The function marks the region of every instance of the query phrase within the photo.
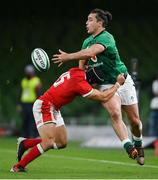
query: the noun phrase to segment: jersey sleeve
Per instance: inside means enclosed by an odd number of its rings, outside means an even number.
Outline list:
[[[96,37],[96,42],[94,43],[99,44],[100,44],[104,46],[106,48],[110,47],[112,42],[111,43],[111,39],[106,37],[104,36],[106,35],[103,35],[99,36],[97,39]]]
[[[85,80],[84,81],[80,81],[77,85],[77,90],[78,94],[82,96],[82,97],[86,97],[90,95],[93,91],[93,89],[91,85]]]
[[[85,39],[82,45],[81,50],[84,49],[86,49],[88,46],[89,38]]]

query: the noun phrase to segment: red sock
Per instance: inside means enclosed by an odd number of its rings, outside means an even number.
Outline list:
[[[21,159],[22,160],[18,162],[17,165],[19,165],[23,167],[24,167],[29,163],[38,157],[43,153],[44,153],[44,152],[40,144],[39,144],[35,146]]]
[[[25,148],[28,149],[32,147],[33,147],[38,144],[42,141],[41,138],[32,138],[34,139],[28,138],[30,139],[26,139],[23,141],[24,145]]]

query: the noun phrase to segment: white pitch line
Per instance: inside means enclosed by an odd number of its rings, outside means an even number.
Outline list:
[[[152,165],[148,165],[150,164],[141,166],[140,165],[131,163],[128,163],[116,161],[104,160],[92,159],[88,158],[74,157],[63,156],[57,155],[50,155],[44,154],[44,156],[51,158],[57,158],[68,159],[73,160],[84,161],[95,162],[99,163],[112,164],[117,165],[130,166],[134,167],[149,168],[158,169],[158,166]]]
[[[115,165],[130,166],[134,167],[147,168],[158,169],[158,166],[154,165],[151,165],[149,164],[141,166],[137,164],[131,163],[129,163],[117,161],[104,160],[94,159],[87,158],[77,157],[64,156],[60,155],[52,155],[44,154],[41,156],[45,157],[54,158],[67,159],[71,160],[84,161],[94,162],[98,163],[111,164]],[[16,153],[16,151],[12,150],[4,149],[0,149],[0,151],[11,153]]]

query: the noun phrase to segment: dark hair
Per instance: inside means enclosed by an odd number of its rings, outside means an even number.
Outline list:
[[[96,14],[96,18],[98,21],[102,21],[103,23],[103,27],[107,26],[108,24],[112,19],[112,15],[109,11],[105,11],[101,9],[96,8],[94,9],[89,13],[95,13]]]

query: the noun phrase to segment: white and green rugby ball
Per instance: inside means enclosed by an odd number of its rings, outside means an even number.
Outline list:
[[[36,69],[41,72],[43,71],[47,71],[50,67],[50,61],[48,56],[46,52],[41,48],[36,48],[32,51],[31,56],[32,62]]]

